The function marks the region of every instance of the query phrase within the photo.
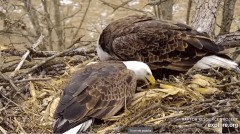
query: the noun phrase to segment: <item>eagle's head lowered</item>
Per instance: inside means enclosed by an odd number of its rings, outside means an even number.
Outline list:
[[[109,59],[111,59],[111,57],[107,52],[103,51],[103,50],[99,44],[97,44],[97,49],[96,47],[97,54],[101,61],[111,60]]]

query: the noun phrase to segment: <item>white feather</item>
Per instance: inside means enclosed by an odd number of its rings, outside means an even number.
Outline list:
[[[197,30],[198,32],[203,33],[205,31],[200,27],[198,27]]]
[[[103,51],[101,47],[99,46],[101,45],[97,45],[97,54],[100,59],[100,60],[105,61],[105,60],[109,60],[111,57],[107,52]]]
[[[79,132],[85,132],[91,125],[93,121],[91,118],[90,120],[88,120],[84,122],[73,128],[72,128],[69,130],[63,133],[64,134],[77,134]]]
[[[64,123],[68,121],[67,119],[63,119],[63,120],[59,122],[57,127],[61,127]],[[57,121],[56,120],[56,122],[57,122]]]
[[[195,64],[193,68],[206,69],[217,67],[221,67],[227,69],[232,69],[238,71],[236,72],[240,72],[240,69],[238,68],[238,64],[233,61],[230,60],[225,58],[219,57],[215,55],[210,55],[212,56],[208,56],[204,57],[199,61]]]

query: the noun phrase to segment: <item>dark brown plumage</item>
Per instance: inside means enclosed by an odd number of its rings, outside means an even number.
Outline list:
[[[111,117],[115,114],[124,106],[125,102],[125,97],[128,102],[131,99],[135,92],[136,86],[136,77],[133,71],[128,70],[124,64],[119,62],[109,63],[98,63],[87,66],[75,73],[66,87],[63,94],[55,113],[55,117],[57,120],[55,124],[53,132],[56,133],[61,133],[66,131],[92,118],[102,119]],[[66,119],[66,123],[61,123],[65,119]]]
[[[146,63],[150,66],[151,70],[163,69],[179,71],[183,71],[184,72],[190,69],[198,61],[205,56],[217,54],[225,48],[222,47],[215,44],[209,37],[206,33],[201,33],[184,24],[180,23],[175,23],[167,21],[159,20],[152,17],[137,15],[123,18],[115,21],[111,23],[105,28],[100,36],[98,49],[101,49],[109,54],[111,56],[103,56],[97,52],[101,60],[115,59],[122,60],[136,60],[141,61]]]
[[[66,86],[62,96],[58,105],[55,112],[55,117],[56,121],[54,125],[53,132],[56,133],[61,133],[65,132],[70,133],[85,132],[89,128],[92,123],[94,119],[106,119],[114,115],[129,102],[134,94],[137,87],[137,80],[143,80],[147,82],[152,85],[155,85],[155,80],[149,67],[145,63],[137,61],[128,61],[124,62],[114,61],[108,61],[106,62],[92,63],[80,69],[79,71],[75,72],[71,79]]]

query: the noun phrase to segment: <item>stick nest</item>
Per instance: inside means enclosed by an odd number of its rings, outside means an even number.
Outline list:
[[[240,133],[240,111],[240,75],[228,70],[212,70],[191,72],[189,75],[181,75],[158,81],[158,88],[145,90],[141,92],[137,92],[127,110],[124,110],[114,117],[92,126],[90,131],[95,133],[100,132],[107,132],[111,133],[122,132],[127,132],[127,127],[151,126],[156,133],[170,132],[173,133],[196,133],[209,132],[213,133],[230,132]],[[76,68],[77,67],[68,67],[63,75],[53,77],[49,80],[45,81],[32,81],[18,84],[17,87],[24,87],[20,94],[24,94],[21,96],[9,87],[1,88],[0,107],[0,131],[11,133],[21,132],[26,133],[52,133],[53,115],[65,85]],[[224,125],[229,125],[232,127],[213,127],[217,124]]]

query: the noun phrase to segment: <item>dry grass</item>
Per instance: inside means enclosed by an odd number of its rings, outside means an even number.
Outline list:
[[[227,130],[224,128],[212,128],[207,125],[211,124],[224,123],[224,119],[228,118],[232,118],[231,124],[240,125],[240,114],[239,110],[240,106],[240,75],[228,70],[217,71],[209,70],[207,73],[196,71],[188,75],[183,75],[176,77],[172,77],[167,80],[159,81],[158,88],[154,89],[151,89],[136,93],[130,106],[128,106],[128,111],[112,118],[99,125],[94,125],[91,129],[92,132],[101,132],[105,131],[109,132],[120,131],[126,131],[129,126],[149,126],[153,127],[155,132],[170,132],[174,133],[181,132],[195,133],[206,132],[218,132],[223,131],[240,132],[239,127]],[[28,82],[28,90],[26,91],[22,90],[26,98],[25,100],[9,89],[1,89],[2,97],[1,96],[0,111],[1,116],[0,119],[0,131],[4,132],[5,129],[8,133],[51,133],[51,131],[53,120],[53,114],[59,100],[59,97],[65,84],[68,80],[72,73],[77,67],[69,67],[63,75],[54,77],[49,81]]]
[[[110,132],[115,131],[126,131],[127,128],[131,126],[149,126],[153,127],[155,132],[160,133],[166,132],[177,133],[202,133],[210,132],[214,133],[229,132],[239,132],[240,119],[239,121],[240,114],[238,110],[240,106],[240,81],[239,76],[233,72],[225,70],[221,73],[215,70],[206,74],[202,72],[196,72],[188,76],[184,76],[174,77],[170,80],[160,82],[159,88],[149,90],[137,93],[134,98],[132,104],[128,107],[130,112],[124,113],[123,117],[118,118],[114,118],[115,122],[108,122],[107,125],[103,125],[98,128],[93,129],[93,132],[101,132],[106,131]],[[225,119],[233,119],[229,124],[235,125],[236,128],[212,128],[208,125],[213,124],[226,124]],[[220,77],[219,74],[223,74]]]

